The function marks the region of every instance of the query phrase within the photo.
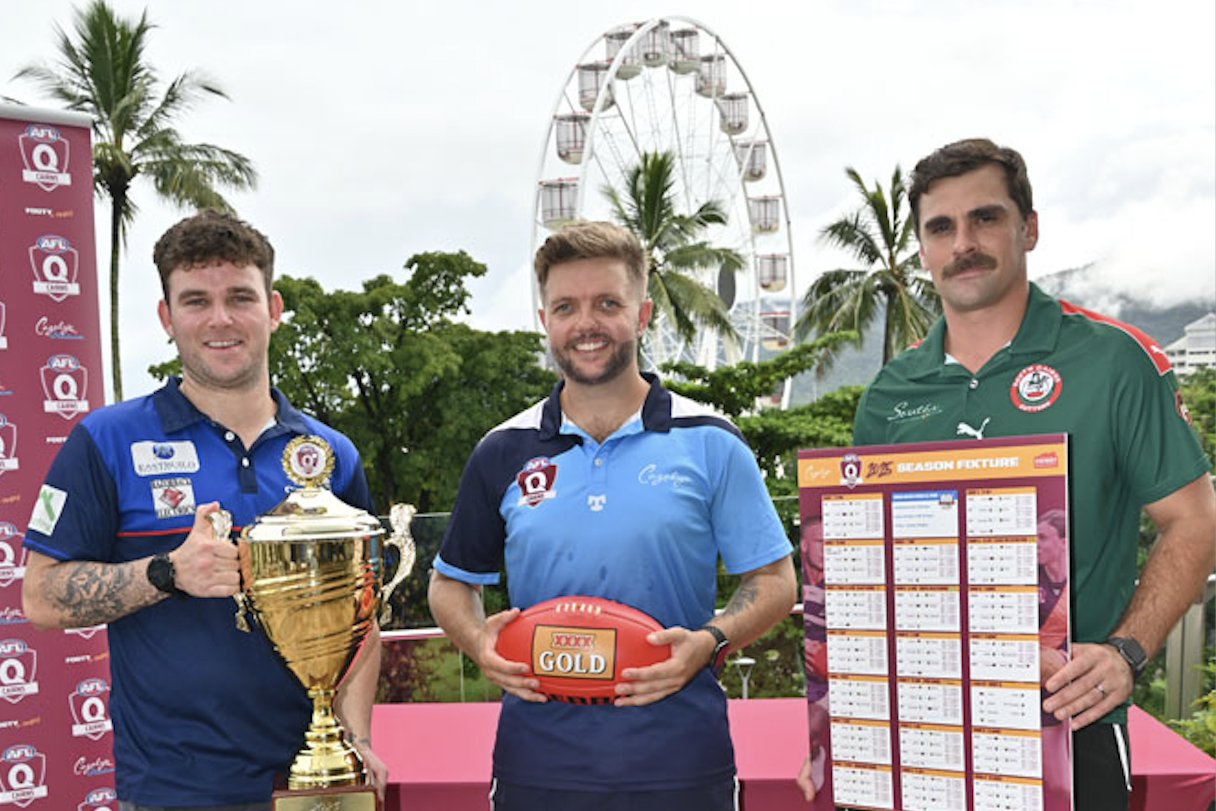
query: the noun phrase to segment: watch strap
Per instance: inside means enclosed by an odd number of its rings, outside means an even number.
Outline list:
[[[711,624],[705,624],[700,630],[708,631],[715,638],[715,646],[706,665],[716,674],[720,672],[725,663],[726,657],[729,652],[729,641],[723,630]]]
[[[1105,642],[1114,648],[1128,664],[1132,668],[1133,678],[1138,677],[1143,671],[1147,665],[1148,661],[1147,655],[1142,645],[1135,638],[1111,636]]]

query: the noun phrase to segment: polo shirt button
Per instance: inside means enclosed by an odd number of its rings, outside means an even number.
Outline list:
[[[235,434],[231,431],[227,431],[224,436],[225,440],[229,442],[233,441],[235,438]]]
[[[969,383],[969,388],[973,390],[979,386],[979,382],[977,378],[972,378]]]
[[[246,468],[248,468],[250,463],[249,464],[249,460],[247,457],[242,459],[242,466]]]
[[[603,458],[601,458],[597,457],[594,463],[596,467],[602,466],[603,462]]]

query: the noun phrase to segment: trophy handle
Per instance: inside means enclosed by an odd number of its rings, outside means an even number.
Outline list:
[[[251,555],[249,543],[244,529],[241,534],[232,541],[238,550],[239,581],[238,590],[233,596],[237,606],[237,611],[234,618],[237,629],[246,633],[251,632],[248,618],[252,617],[256,619],[248,589],[248,584],[252,583]]]
[[[397,550],[399,561],[391,580],[381,587],[379,619],[381,625],[386,624],[391,617],[391,609],[389,605],[389,598],[398,585],[408,576],[414,565],[416,557],[416,546],[410,531],[410,524],[417,511],[413,505],[402,503],[392,505],[390,512],[390,523],[393,533],[385,539],[386,551],[388,546]]]

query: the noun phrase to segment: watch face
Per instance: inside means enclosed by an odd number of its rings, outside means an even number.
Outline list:
[[[177,591],[174,581],[174,571],[173,564],[166,555],[156,555],[150,561],[147,568],[147,577],[150,583],[159,590],[168,593],[173,593]]]

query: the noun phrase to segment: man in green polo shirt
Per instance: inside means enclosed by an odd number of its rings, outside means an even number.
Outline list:
[[[944,313],[921,343],[885,365],[862,397],[853,427],[856,445],[1067,432],[1070,450],[1072,660],[1046,681],[1044,711],[1072,721],[1074,760],[1074,800],[1077,811],[1117,811],[1127,808],[1130,783],[1125,712],[1136,676],[1201,590],[1216,557],[1216,503],[1205,457],[1180,396],[1175,376],[1160,346],[1134,328],[1055,299],[1028,282],[1026,254],[1036,246],[1039,226],[1024,162],[1018,153],[980,138],[947,145],[917,164],[909,196],[923,263],[940,294]],[[1156,524],[1160,535],[1136,585],[1137,539],[1141,507]]]

